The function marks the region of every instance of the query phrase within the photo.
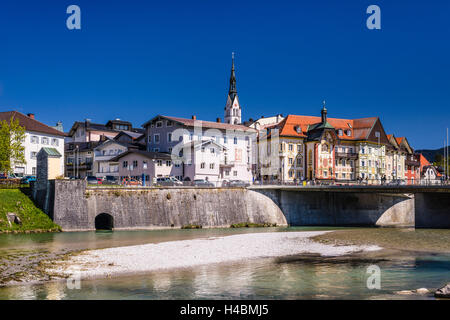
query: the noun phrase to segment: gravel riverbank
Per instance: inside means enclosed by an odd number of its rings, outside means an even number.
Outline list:
[[[99,278],[127,274],[142,273],[160,270],[195,267],[201,265],[232,262],[258,258],[271,258],[308,253],[319,254],[323,256],[337,256],[349,254],[361,251],[373,251],[382,249],[378,246],[364,245],[351,245],[339,246],[315,242],[309,238],[324,234],[328,231],[312,231],[310,232],[280,232],[243,234],[221,237],[214,237],[203,239],[188,240],[164,242],[160,243],[121,247],[86,251],[62,261],[53,261],[46,271],[51,274],[57,274],[67,276],[76,276],[83,279],[90,278]]]

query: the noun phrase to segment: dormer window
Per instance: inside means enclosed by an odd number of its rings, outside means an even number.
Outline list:
[[[343,135],[343,130],[341,129],[338,130],[338,135],[341,136]]]
[[[294,128],[297,133],[297,134],[301,134],[302,133],[301,128],[301,126],[297,125],[299,126],[295,126],[295,128]]]
[[[352,135],[351,130],[347,130],[346,132],[347,136],[351,136]]]

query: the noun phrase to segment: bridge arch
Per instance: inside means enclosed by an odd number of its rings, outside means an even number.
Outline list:
[[[114,226],[114,220],[113,216],[107,213],[101,213],[95,217],[95,229],[98,230],[113,230]]]

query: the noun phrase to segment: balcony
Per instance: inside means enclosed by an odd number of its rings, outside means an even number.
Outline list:
[[[358,157],[358,153],[354,152],[335,152],[335,158],[342,158],[357,159]]]
[[[405,165],[407,166],[411,166],[418,167],[420,166],[420,162],[418,160],[414,159],[408,159],[408,157],[405,161]]]

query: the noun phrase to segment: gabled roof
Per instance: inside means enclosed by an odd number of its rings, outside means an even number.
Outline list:
[[[116,139],[122,135],[126,135],[133,139],[138,139],[140,138],[145,134],[140,132],[134,132],[128,131],[122,130],[124,131],[120,131],[118,135],[114,138]]]
[[[327,127],[337,129],[335,130],[343,129],[343,135],[338,138],[342,140],[364,140],[368,138],[371,131],[378,119],[378,117],[368,117],[370,118],[350,119],[327,118]],[[319,127],[321,123],[321,117],[311,116],[289,115],[279,124],[280,132],[280,136],[295,137],[306,137],[308,130]],[[351,130],[351,136],[347,135],[347,130]],[[298,127],[300,130],[296,131]]]
[[[257,132],[255,129],[242,125],[231,124],[219,122],[215,122],[198,120],[182,118],[174,117],[170,116],[158,115],[142,125],[144,127],[148,126],[151,122],[159,118],[167,119],[188,127],[200,126],[203,128],[210,128],[222,130],[231,130],[256,133]]]
[[[12,117],[13,120],[18,120],[20,126],[24,127],[26,131],[41,133],[58,136],[64,137],[66,134],[47,125],[41,122],[31,118],[17,111],[8,111],[6,112],[0,112],[0,121],[5,119],[8,123]]]
[[[58,151],[57,149],[48,147],[42,147],[40,151],[38,152],[40,153],[42,152],[47,154],[49,158],[50,157],[57,158],[62,156]]]
[[[209,144],[213,144],[222,149],[227,149],[226,147],[218,143],[211,139],[207,140],[203,140],[201,141],[195,140],[197,141],[191,141],[184,144],[183,147],[184,148],[191,146],[192,146],[195,148],[204,146]]]
[[[171,160],[171,154],[167,153],[155,152],[146,151],[142,150],[129,150],[125,152],[118,155],[110,160],[111,161],[117,161],[121,158],[127,155],[132,154],[138,154],[150,159],[152,159]]]

